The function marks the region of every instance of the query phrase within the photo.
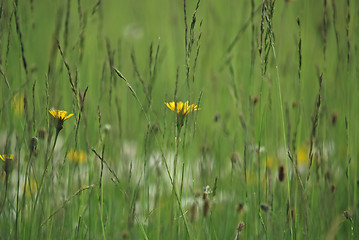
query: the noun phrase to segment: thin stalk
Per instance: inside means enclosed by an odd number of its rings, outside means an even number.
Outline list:
[[[177,128],[175,142],[176,147],[174,159],[174,163],[173,178],[173,185],[172,190],[171,205],[172,203],[171,212],[171,222],[173,221],[175,212],[174,209],[175,195],[174,193],[176,192],[177,176],[177,165],[178,161],[179,145],[179,140],[181,128],[177,124]],[[172,226],[172,230],[174,226],[174,224],[173,223]],[[178,115],[177,117],[177,123],[178,121]],[[176,107],[177,109],[177,106]],[[178,236],[177,237],[178,239]]]
[[[287,153],[287,144],[286,135],[285,124],[283,107],[283,103],[281,89],[280,78],[279,73],[277,60],[275,48],[274,43],[275,42],[271,41],[271,45],[273,53],[274,61],[275,61],[276,75],[277,84],[278,88],[279,100],[280,104],[281,118],[283,134],[283,135],[284,148]],[[288,202],[289,206],[291,206],[290,195],[290,189],[289,168],[289,159],[286,153],[286,166],[287,172],[286,170],[287,184],[287,194]],[[290,231],[291,239],[293,239],[293,232],[292,225],[290,222]],[[293,221],[289,217],[289,221]]]
[[[174,193],[177,200],[178,206],[180,210],[181,216],[183,219],[185,225],[186,231],[189,237],[189,239],[192,239],[189,229],[186,216],[185,216],[181,203],[180,199],[174,187],[174,182],[171,176],[166,159],[164,155],[164,152],[162,148],[156,135],[155,136],[155,140],[158,145],[160,148],[162,158],[165,165],[166,171],[174,190]],[[126,78],[114,67],[112,67],[113,69],[119,77],[125,81],[127,86],[138,103],[148,123],[149,124],[150,124],[150,120],[143,106],[136,93]],[[138,223],[140,223],[141,231],[142,229],[145,236],[146,236],[143,228],[140,222],[138,220]],[[137,216],[135,215],[136,220],[137,220]]]
[[[56,133],[54,143],[52,147],[52,149],[50,155],[46,161],[45,163],[45,167],[43,172],[39,186],[37,195],[36,196],[32,211],[31,216],[32,219],[34,219],[34,215],[35,213],[36,207],[39,197],[40,196],[43,184],[46,173],[49,163],[52,158],[55,146],[56,146],[56,144],[60,130],[56,130]],[[30,225],[29,239],[31,236],[32,224],[36,221],[32,221]]]
[[[26,168],[25,176],[24,191],[22,201],[22,208],[23,210],[22,214],[24,214],[25,205],[26,199],[26,194],[25,194],[27,187],[27,183],[29,172],[29,168],[32,160],[33,152],[32,150],[30,153],[29,161]],[[30,184],[30,179],[29,181],[29,186]]]

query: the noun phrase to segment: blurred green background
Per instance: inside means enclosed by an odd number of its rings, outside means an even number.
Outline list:
[[[358,174],[358,80],[359,6],[357,1],[254,0],[248,1],[128,1],[75,0],[61,1],[5,1],[0,2],[0,144],[1,154],[14,154],[12,171],[4,174],[0,197],[2,201],[0,239],[56,238],[87,239],[165,239],[277,239],[355,239],[359,237],[357,184]],[[198,105],[202,110],[188,114],[182,132],[176,132],[176,116],[163,103],[180,100]],[[75,114],[65,123],[51,155],[55,131],[53,117],[47,111],[52,108]],[[34,189],[27,194],[24,190],[25,178],[35,178]],[[106,163],[101,175],[101,162],[92,149],[100,155],[104,146]],[[31,137],[38,137],[36,153],[30,153],[29,146]],[[176,182],[172,183],[174,159],[178,159]],[[282,166],[286,179],[280,182],[278,175]],[[173,185],[177,186],[180,205],[173,194]],[[44,171],[47,158],[51,163],[48,171]],[[39,182],[43,174],[45,178],[41,191]],[[239,222],[245,222],[244,230],[237,228]],[[126,80],[119,77],[113,68],[117,69]],[[86,186],[91,187],[73,195]],[[98,183],[103,177],[103,187]]]

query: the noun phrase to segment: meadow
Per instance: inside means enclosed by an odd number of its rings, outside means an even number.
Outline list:
[[[359,239],[359,163],[359,110],[359,2],[354,0],[337,1],[279,0],[207,1],[185,0],[177,1],[85,0],[50,1],[42,0],[19,1],[2,0],[0,4],[0,154],[1,158],[0,193],[0,239]]]

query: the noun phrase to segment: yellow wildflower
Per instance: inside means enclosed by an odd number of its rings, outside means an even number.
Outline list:
[[[49,110],[49,112],[54,118],[58,120],[57,128],[56,126],[58,133],[63,127],[63,122],[72,116],[74,115],[72,113],[67,115],[67,111],[61,110]]]
[[[1,160],[5,163],[3,164],[2,169],[4,173],[5,171],[5,176],[8,177],[10,172],[11,172],[12,168],[12,162],[14,155],[12,154],[8,155],[2,154],[4,155],[0,155]]]
[[[5,162],[6,162],[7,159],[12,160],[14,156],[13,154],[8,155],[2,154],[4,155],[0,155],[0,159]]]
[[[24,96],[19,94],[18,92],[17,94],[15,94],[11,103],[13,109],[15,114],[18,115],[22,113],[23,113],[24,109]]]
[[[68,115],[67,116],[67,111],[61,110],[49,110],[50,113],[54,118],[58,119],[63,122],[72,116],[74,115],[72,113]]]
[[[87,159],[87,156],[85,152],[81,150],[80,151],[74,150],[72,148],[72,151],[71,149],[67,155],[68,159],[71,161],[72,161],[77,164],[85,163]]]
[[[177,102],[177,103],[173,101],[174,102],[165,102],[166,106],[172,111],[176,113],[177,113],[178,118],[177,119],[177,126],[179,130],[179,132],[184,123],[184,118],[191,112],[195,111],[200,110],[197,105],[193,104],[189,104],[188,101],[184,102],[184,103],[181,101]]]
[[[308,154],[308,147],[305,145],[304,145],[300,147],[297,154],[298,165],[307,165],[309,161]]]
[[[188,115],[190,112],[200,110],[197,105],[193,104],[189,104],[187,100],[184,104],[182,101],[180,101],[176,103],[174,102],[165,102],[166,106],[171,110],[179,115],[184,116]]]

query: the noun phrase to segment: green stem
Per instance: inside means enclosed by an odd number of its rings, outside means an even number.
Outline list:
[[[103,236],[104,240],[106,240],[105,229],[103,218],[103,198],[104,194],[103,189],[103,185],[101,188],[101,199],[100,206],[101,220],[101,224]]]
[[[38,190],[33,207],[31,215],[31,219],[34,219],[34,215],[35,213],[36,207],[39,197],[41,193],[42,188],[44,180],[47,170],[49,163],[52,158],[55,146],[56,146],[56,144],[60,130],[57,130],[56,133],[54,143],[52,147],[52,149],[50,155],[46,161],[45,163],[45,167],[42,175]],[[36,221],[32,221],[32,222],[30,225],[29,239],[31,236],[32,224]]]
[[[171,213],[171,222],[173,221],[175,213],[174,207],[175,203],[175,198],[177,179],[177,166],[179,150],[179,138],[181,129],[181,125],[178,125],[177,123],[177,128],[175,142],[176,147],[174,159],[173,178],[172,194],[172,198],[171,202],[172,206]],[[174,226],[174,224],[171,225]]]
[[[274,56],[277,80],[278,91],[279,97],[279,101],[281,114],[281,118],[283,134],[284,147],[286,156],[287,182],[287,194],[289,208],[291,206],[290,193],[290,188],[289,169],[289,159],[287,155],[287,144],[286,135],[285,124],[283,106],[283,102],[282,97],[280,80],[278,67],[276,53],[274,43],[275,42],[271,41],[271,44],[273,52],[273,56]],[[291,239],[293,239],[293,234],[292,221],[290,216],[289,215],[290,227],[290,231]]]

